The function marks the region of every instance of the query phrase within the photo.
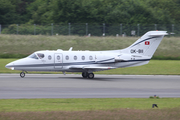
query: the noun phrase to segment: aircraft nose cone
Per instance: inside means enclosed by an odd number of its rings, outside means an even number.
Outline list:
[[[10,63],[5,66],[5,67],[9,69],[14,70],[13,64],[14,65],[13,63]]]
[[[10,66],[10,64],[8,64],[4,67],[9,68]]]

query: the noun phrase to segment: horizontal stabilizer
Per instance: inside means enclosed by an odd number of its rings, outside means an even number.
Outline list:
[[[161,36],[168,35],[168,33],[167,33],[163,31],[164,32],[157,33],[153,33],[148,36]]]

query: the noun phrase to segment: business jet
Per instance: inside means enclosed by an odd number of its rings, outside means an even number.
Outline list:
[[[13,70],[21,70],[20,77],[24,78],[27,71],[58,71],[56,72],[62,71],[65,75],[65,72],[82,72],[82,77],[85,78],[93,79],[95,77],[94,76],[93,72],[97,71],[108,70],[118,68],[131,67],[136,66],[140,66],[148,63],[152,57],[160,43],[165,35],[168,35],[166,31],[149,31],[140,38],[134,43],[128,47],[124,49],[117,50],[101,51],[72,51],[72,46],[68,51],[64,51],[60,49],[56,50],[47,50],[39,51],[35,52],[27,57],[19,60],[14,61],[6,65],[5,67],[10,69]]]

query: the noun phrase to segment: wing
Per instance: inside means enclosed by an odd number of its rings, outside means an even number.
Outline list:
[[[115,69],[115,67],[102,67],[96,66],[98,67],[92,66],[70,66],[69,69],[90,69],[103,70]]]

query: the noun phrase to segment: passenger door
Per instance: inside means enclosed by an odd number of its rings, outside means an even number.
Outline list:
[[[57,69],[62,69],[63,67],[63,57],[62,53],[55,53],[54,56],[54,68]]]

